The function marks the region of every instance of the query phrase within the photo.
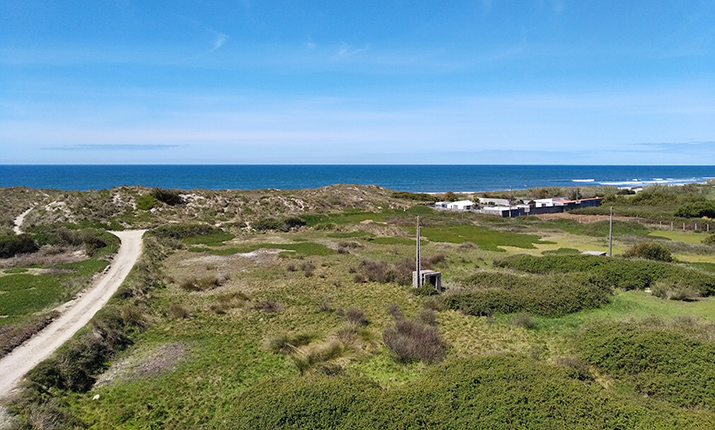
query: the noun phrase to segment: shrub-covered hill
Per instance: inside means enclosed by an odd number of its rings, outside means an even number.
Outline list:
[[[356,428],[431,429],[511,429],[515,428],[544,429],[684,428],[697,429],[713,428],[715,417],[709,412],[694,413],[679,409],[670,404],[605,389],[581,371],[577,362],[556,366],[523,357],[509,356],[492,356],[457,360],[430,370],[423,376],[405,385],[383,389],[368,380],[345,377],[288,378],[267,380],[241,393],[236,400],[236,407],[221,416],[222,425],[238,429],[275,428],[294,429],[352,429]]]
[[[242,227],[247,222],[265,217],[276,217],[307,213],[325,213],[350,209],[362,211],[379,211],[389,209],[404,209],[415,204],[414,200],[394,197],[395,192],[375,185],[352,185],[341,184],[313,189],[285,190],[270,189],[258,190],[165,190],[140,186],[123,186],[105,190],[76,191],[36,190],[22,187],[0,188],[0,226],[8,235],[11,231],[14,218],[30,207],[36,207],[26,217],[25,222],[27,226],[63,223],[74,223],[109,228],[136,227],[151,227],[169,222],[181,222],[190,219],[212,223],[236,223]]]

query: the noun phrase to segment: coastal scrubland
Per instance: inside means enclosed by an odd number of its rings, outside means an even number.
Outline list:
[[[71,278],[101,270],[113,248],[107,229],[148,227],[143,258],[108,306],[82,332],[29,374],[23,392],[7,405],[19,428],[715,428],[715,248],[707,231],[673,231],[661,228],[664,220],[693,220],[676,214],[683,205],[714,201],[713,184],[643,190],[651,195],[668,195],[667,201],[648,197],[645,204],[615,190],[579,188],[580,194],[611,192],[607,201],[619,215],[639,215],[614,221],[614,257],[585,256],[582,251],[607,251],[608,221],[588,222],[591,211],[574,220],[543,220],[533,217],[505,219],[464,212],[436,211],[425,205],[431,196],[396,192],[373,186],[342,185],[313,190],[186,191],[128,187],[86,192],[0,188],[4,210],[12,219],[31,206],[23,228],[38,250],[4,259],[0,287],[10,292],[16,286],[51,297],[31,308],[12,307],[28,321],[41,318],[73,291]],[[440,271],[446,291],[411,287],[417,215],[421,220],[423,267]],[[46,272],[63,269],[37,259],[45,250],[60,246],[77,255],[72,273]],[[573,190],[527,190],[535,198]],[[76,235],[75,245],[57,242]]]

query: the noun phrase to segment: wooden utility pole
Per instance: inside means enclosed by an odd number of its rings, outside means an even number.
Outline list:
[[[613,215],[613,211],[612,207],[610,207],[609,226],[609,249],[608,256],[611,257],[612,255],[612,235]]]
[[[418,215],[417,217],[417,222],[416,245],[416,266],[417,286],[418,288],[422,286],[421,271],[421,264],[420,241],[420,220]]]

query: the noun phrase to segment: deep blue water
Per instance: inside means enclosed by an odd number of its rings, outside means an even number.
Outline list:
[[[254,189],[269,188],[286,189],[313,188],[340,183],[376,184],[390,189],[418,192],[483,191],[555,186],[586,186],[593,185],[636,186],[658,183],[675,184],[702,182],[715,177],[715,166],[560,166],[508,165],[122,165],[0,165],[0,187],[19,186],[73,190],[106,189],[122,185],[143,185],[153,187],[187,189]]]

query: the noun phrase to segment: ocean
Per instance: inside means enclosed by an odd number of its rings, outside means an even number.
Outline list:
[[[486,191],[540,187],[562,187],[607,185],[619,187],[636,187],[654,184],[666,184],[673,185],[705,181],[715,177],[715,166],[593,166],[531,165],[0,165],[0,187],[26,186],[32,188],[49,188],[63,190],[107,189],[123,185],[142,185],[152,187],[184,189],[261,189],[265,188],[286,189],[313,188],[341,183],[352,184],[376,184],[390,189],[413,192]]]

